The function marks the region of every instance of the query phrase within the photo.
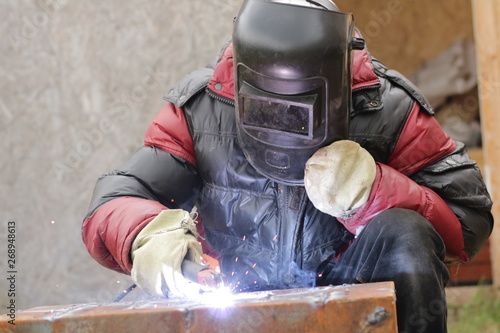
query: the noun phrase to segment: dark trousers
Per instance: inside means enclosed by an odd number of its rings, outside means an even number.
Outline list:
[[[447,311],[444,287],[449,279],[449,273],[443,262],[445,255],[445,247],[441,238],[435,231],[430,222],[414,211],[403,209],[391,209],[381,213],[368,224],[338,261],[333,263],[322,284],[334,284],[332,285],[385,281],[394,281],[396,289],[396,299],[399,333],[426,332],[438,333],[447,331],[446,325]]]

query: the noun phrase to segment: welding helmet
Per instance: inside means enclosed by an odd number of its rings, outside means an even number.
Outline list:
[[[312,154],[320,148],[337,140],[346,139],[348,135],[348,118],[351,105],[351,50],[364,48],[363,40],[354,38],[353,15],[339,12],[337,7],[329,0],[282,0],[278,1],[258,0],[245,0],[234,23],[233,38],[233,58],[234,62],[236,117],[240,145],[250,164],[263,175],[275,181],[288,185],[303,185],[305,163]]]

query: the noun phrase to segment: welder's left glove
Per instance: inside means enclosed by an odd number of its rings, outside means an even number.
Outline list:
[[[163,211],[146,226],[138,235],[132,245],[132,256],[133,264],[131,276],[135,283],[148,294],[155,296],[191,296],[197,294],[200,289],[182,275],[181,265],[185,258],[196,263],[201,263],[202,248],[197,239],[198,235],[194,221],[187,211],[180,209],[172,209]]]
[[[319,210],[325,213],[338,218],[345,219],[352,215],[356,209],[360,207],[368,201],[370,194],[376,175],[376,165],[372,156],[356,142],[348,140],[340,140],[320,149],[306,162],[304,182],[306,191],[309,198],[315,207]]]

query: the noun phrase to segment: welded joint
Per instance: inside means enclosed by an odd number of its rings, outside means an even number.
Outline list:
[[[383,325],[385,321],[391,317],[391,314],[382,306],[377,306],[366,318],[364,325],[362,325],[360,333],[363,332],[370,332],[371,330],[374,326],[378,327]]]

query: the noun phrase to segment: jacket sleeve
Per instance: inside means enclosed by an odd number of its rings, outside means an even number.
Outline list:
[[[200,183],[195,164],[193,143],[182,110],[168,103],[154,119],[147,131],[144,142],[144,146],[139,149],[123,164],[112,172],[104,175],[99,178],[95,187],[89,210],[82,227],[82,237],[91,256],[105,267],[128,274],[132,266],[130,255],[131,244],[141,229],[164,209],[173,208],[191,209],[196,199]]]
[[[368,202],[357,210],[354,215],[342,222],[347,225],[365,225],[380,212],[390,208],[405,208],[415,210],[430,221],[443,240],[447,248],[448,257],[465,262],[476,254],[489,236],[493,226],[493,220],[490,212],[492,203],[480,173],[474,161],[470,159],[462,143],[457,143],[447,136],[433,116],[421,111],[418,103],[415,103],[405,124],[395,148],[386,164],[377,163],[377,175]]]

